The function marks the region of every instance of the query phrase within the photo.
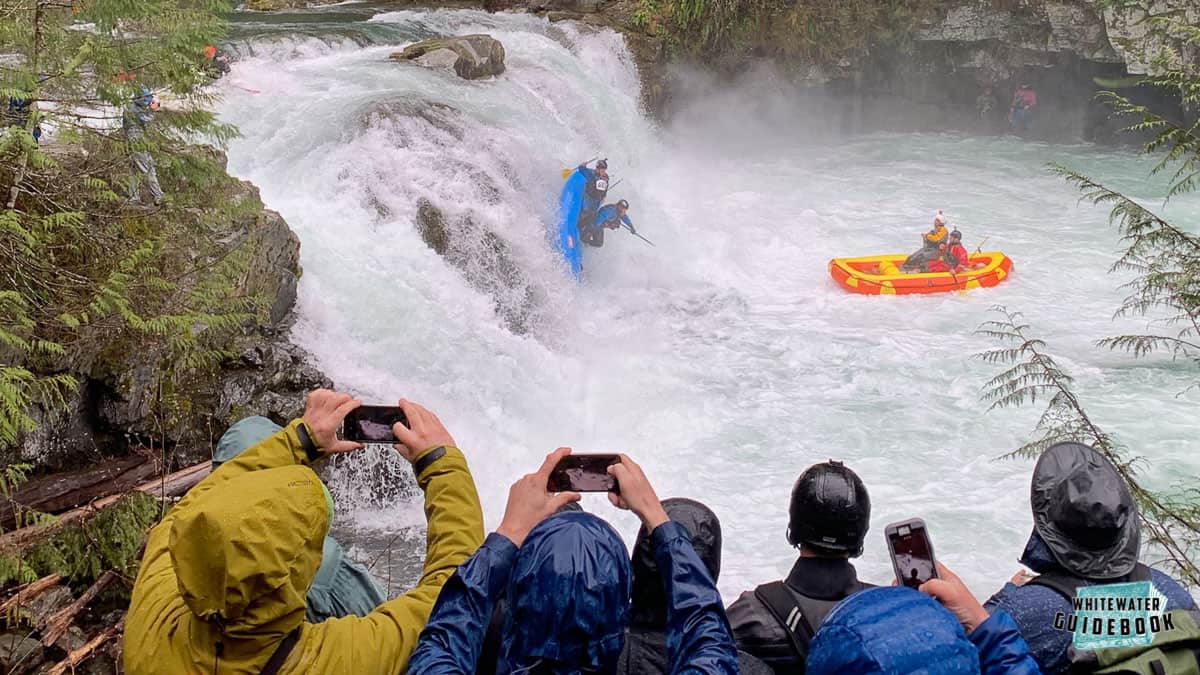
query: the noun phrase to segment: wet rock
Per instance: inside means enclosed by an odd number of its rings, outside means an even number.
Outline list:
[[[501,75],[505,69],[505,53],[503,45],[497,40],[485,34],[429,39],[408,46],[403,51],[390,55],[391,60],[404,61],[412,61],[427,67],[452,70],[461,78],[469,80]]]
[[[34,672],[44,660],[43,650],[39,641],[24,636],[18,633],[0,633],[0,672],[12,674]]]
[[[423,240],[436,252],[461,271],[472,286],[493,298],[497,314],[511,331],[518,334],[526,333],[537,318],[538,301],[536,289],[515,261],[507,244],[499,237],[467,217],[447,218],[443,212],[429,201],[422,199],[418,204],[416,225]]]
[[[54,587],[32,599],[21,608],[32,624],[39,626],[43,626],[47,624],[50,617],[73,602],[74,597],[70,589],[65,586],[60,585]]]

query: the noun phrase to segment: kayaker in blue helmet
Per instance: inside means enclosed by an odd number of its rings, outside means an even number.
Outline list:
[[[604,240],[604,229],[610,229],[614,230],[624,225],[629,229],[631,233],[636,234],[636,230],[627,214],[629,203],[623,199],[613,204],[607,204],[599,209],[593,223],[581,230],[581,239],[586,243],[592,246],[599,247],[603,246]]]

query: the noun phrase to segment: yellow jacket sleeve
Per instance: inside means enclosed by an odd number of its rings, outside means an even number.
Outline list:
[[[426,556],[422,576],[414,588],[402,596],[385,603],[365,617],[349,617],[327,620],[317,625],[305,624],[300,642],[286,664],[286,673],[316,672],[329,674],[390,675],[403,671],[442,587],[457,567],[468,559],[483,542],[483,520],[478,496],[464,456],[457,448],[445,447],[445,454],[423,470],[417,478],[425,496],[424,509],[428,524]],[[436,450],[432,447],[420,456]]]

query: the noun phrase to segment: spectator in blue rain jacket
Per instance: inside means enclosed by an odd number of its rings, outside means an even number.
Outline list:
[[[825,619],[810,643],[805,675],[852,675],[921,673],[926,675],[1037,675],[1039,671],[1011,617],[1001,611],[988,614],[955,575],[939,563],[939,577],[922,585],[921,592],[902,586],[872,588],[851,596],[837,605]]]
[[[627,550],[617,533],[606,522],[586,512],[554,512],[580,496],[576,493],[551,494],[547,489],[550,472],[570,450],[563,448],[550,454],[538,472],[524,476],[513,485],[500,527],[486,539],[479,551],[456,571],[442,591],[409,664],[409,673],[470,675],[476,671],[477,661],[496,598],[503,592],[508,601],[495,671],[500,675],[554,675],[579,672],[614,673],[624,643],[629,614],[632,577]],[[619,483],[620,494],[609,494],[613,504],[636,512],[651,535],[651,543],[668,599],[667,618],[670,673],[737,674],[737,655],[719,594],[682,525],[670,521],[640,467],[625,456],[608,470]]]
[[[1043,453],[1033,471],[1031,498],[1035,527],[1019,562],[1040,575],[1019,585],[1009,582],[984,604],[989,609],[1003,609],[1012,616],[1044,673],[1051,675],[1065,673],[1070,665],[1067,652],[1072,642],[1072,633],[1054,628],[1054,616],[1060,612],[1069,617],[1073,611],[1070,598],[1045,583],[1056,577],[1070,587],[1148,580],[1167,598],[1167,610],[1196,608],[1194,602],[1183,586],[1163,572],[1139,564],[1140,530],[1137,506],[1116,468],[1095,449],[1079,443],[1056,443]],[[1023,581],[1021,572],[1013,580]]]

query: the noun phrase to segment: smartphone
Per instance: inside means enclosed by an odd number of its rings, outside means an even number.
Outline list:
[[[932,544],[928,536],[926,526],[922,519],[916,518],[885,526],[885,534],[896,578],[901,584],[916,589],[924,582],[937,577],[936,567]]]
[[[363,443],[398,443],[393,434],[392,429],[393,424],[398,422],[408,427],[408,421],[402,409],[397,406],[386,406],[362,405],[348,413],[343,422],[341,437],[345,440]]]
[[[572,454],[562,458],[550,474],[548,482],[548,491],[553,492],[620,492],[616,480],[606,472],[609,466],[621,462],[618,454]]]

